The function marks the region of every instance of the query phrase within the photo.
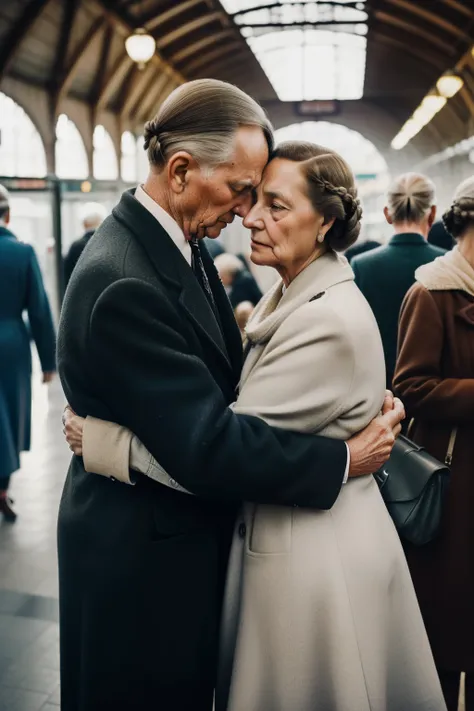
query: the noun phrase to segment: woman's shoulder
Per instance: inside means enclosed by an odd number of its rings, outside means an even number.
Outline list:
[[[291,320],[294,328],[305,329],[308,338],[313,338],[316,334],[329,333],[340,343],[353,341],[355,334],[358,339],[361,335],[366,336],[370,333],[377,332],[376,323],[369,305],[353,281],[348,280],[333,285],[321,292],[315,289],[315,294],[293,312]]]

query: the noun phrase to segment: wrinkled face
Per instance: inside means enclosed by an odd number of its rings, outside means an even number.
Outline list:
[[[252,192],[260,181],[269,156],[267,143],[262,130],[258,127],[251,126],[247,127],[243,126],[236,132],[233,155],[227,163],[218,166],[210,173],[203,170],[194,162],[190,163],[185,176],[185,189],[175,198],[175,205],[180,215],[180,221],[187,236],[196,235],[200,238],[207,236],[211,238],[217,238],[224,227],[232,222],[235,216],[245,217],[252,206]]]
[[[307,194],[305,179],[298,162],[277,158],[269,163],[265,170],[261,184],[257,187],[257,200],[243,222],[251,231],[252,260],[255,264],[271,266],[287,273],[292,277],[296,274],[314,258],[321,248],[317,241],[318,234],[325,234],[331,225],[324,225],[324,216],[314,210]]]

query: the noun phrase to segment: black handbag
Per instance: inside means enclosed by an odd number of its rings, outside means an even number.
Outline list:
[[[401,538],[415,545],[423,545],[435,539],[439,532],[444,502],[449,484],[452,453],[457,431],[453,429],[444,465],[402,434],[396,441],[389,460],[374,476],[379,486],[382,497],[392,518]]]

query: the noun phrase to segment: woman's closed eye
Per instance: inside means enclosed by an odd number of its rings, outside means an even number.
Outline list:
[[[271,210],[279,212],[278,211],[286,210],[287,208],[280,204],[275,202],[272,202],[271,206]]]

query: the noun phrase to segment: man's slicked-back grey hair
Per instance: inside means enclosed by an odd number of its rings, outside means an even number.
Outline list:
[[[263,109],[256,101],[234,85],[214,79],[202,79],[185,83],[173,91],[166,99],[153,119],[145,124],[144,135],[145,141],[144,146],[147,151],[150,164],[159,168],[175,153],[181,150],[189,152],[202,167],[211,168],[228,161],[232,153],[235,133],[240,126],[257,126],[261,128],[267,141],[270,156],[274,145],[272,126]]]

